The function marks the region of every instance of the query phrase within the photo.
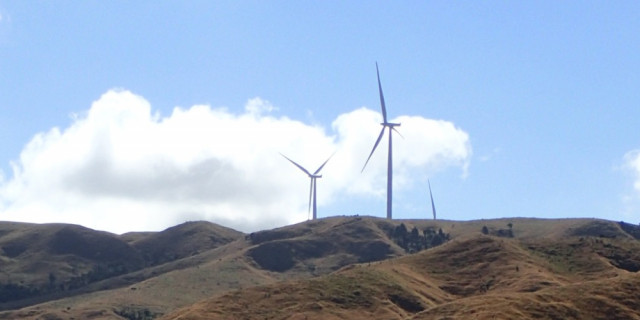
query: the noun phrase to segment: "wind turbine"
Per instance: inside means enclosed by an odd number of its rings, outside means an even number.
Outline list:
[[[309,207],[309,211],[311,211],[311,207],[313,207],[313,219],[314,221],[317,217],[316,194],[316,179],[323,177],[319,174],[322,169],[331,158],[333,155],[330,156],[313,174],[303,167],[297,163],[287,157],[281,153],[281,155],[309,176],[310,180],[310,184]]]
[[[429,191],[431,200],[432,211],[433,215],[433,219],[436,220],[436,211],[433,198],[431,189],[430,185],[430,181],[428,180]]]
[[[371,157],[375,151],[384,134],[385,129],[389,129],[388,158],[387,183],[387,219],[392,219],[392,131],[394,131],[399,134],[400,134],[394,127],[402,125],[399,123],[392,123],[388,122],[385,103],[379,75],[378,65],[376,61],[376,68],[380,99],[381,107],[383,118],[383,123],[380,123],[383,127],[363,168],[361,172],[363,172]]]

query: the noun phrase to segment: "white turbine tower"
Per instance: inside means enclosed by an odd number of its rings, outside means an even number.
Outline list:
[[[313,174],[303,167],[297,163],[285,156],[286,155],[280,154],[285,158],[309,176],[310,180],[310,184],[309,207],[309,211],[311,211],[311,207],[313,207],[313,214],[312,218],[314,221],[317,217],[316,192],[316,179],[323,177],[319,174],[322,169],[331,158],[333,155],[328,158]]]
[[[378,81],[380,99],[381,107],[383,118],[383,123],[380,123],[383,127],[363,168],[361,172],[363,172],[366,166],[376,149],[384,134],[385,129],[389,128],[388,158],[387,181],[387,219],[392,219],[392,149],[392,131],[394,131],[399,134],[400,134],[395,127],[400,125],[400,123],[392,123],[388,122],[385,103],[382,89],[380,80],[378,66],[376,62],[377,79]]]
[[[428,181],[429,191],[431,201],[431,205],[432,209],[433,219],[436,220],[436,211],[432,194],[430,183],[429,179]]]

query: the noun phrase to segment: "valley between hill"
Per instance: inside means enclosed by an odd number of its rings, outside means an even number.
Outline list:
[[[402,319],[596,319],[611,318],[640,319],[640,276],[640,228],[635,225],[595,219],[528,219],[524,218],[465,221],[423,220],[391,220],[369,217],[332,217],[250,234],[245,234],[207,222],[190,222],[159,232],[131,233],[118,236],[71,225],[42,225],[0,222],[0,286],[0,319]]]

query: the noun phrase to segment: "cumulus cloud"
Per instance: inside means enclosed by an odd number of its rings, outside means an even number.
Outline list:
[[[337,152],[323,171],[322,192],[318,194],[319,205],[330,203],[338,193],[359,196],[384,195],[386,176],[386,138],[379,146],[364,174],[359,174],[380,130],[381,115],[365,107],[339,115],[332,124],[331,131],[282,116],[273,115],[277,108],[259,97],[248,101],[243,112],[237,114],[224,109],[201,105],[184,108],[176,107],[168,117],[154,113],[150,104],[142,97],[123,90],[110,90],[94,102],[85,114],[74,116],[72,124],[66,128],[55,128],[35,135],[12,164],[12,177],[0,177],[0,219],[33,222],[67,222],[119,233],[134,230],[159,230],[184,221],[204,219],[244,231],[253,231],[306,220],[308,180],[277,153],[284,153],[313,172],[332,153]],[[399,189],[410,186],[414,170],[436,171],[453,165],[466,172],[471,154],[468,134],[449,122],[414,116],[403,116],[392,120],[403,124],[399,128],[405,139],[394,134],[394,180]]]

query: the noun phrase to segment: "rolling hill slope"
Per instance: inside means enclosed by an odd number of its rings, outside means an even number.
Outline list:
[[[58,224],[33,224],[1,222],[0,227],[0,268],[6,277],[0,280],[0,309],[9,309],[91,292],[122,285],[123,279],[168,261],[174,261],[190,254],[195,250],[211,249],[241,238],[244,234],[206,222],[186,223],[158,233],[150,233],[137,235],[138,240],[128,243],[126,235],[119,236],[74,225]],[[170,256],[163,260],[156,260],[157,252],[165,252]]]
[[[389,220],[369,217],[331,217],[245,235],[207,222],[187,223],[156,233],[130,233],[119,236],[62,225],[0,225],[0,249],[6,244],[13,257],[2,251],[2,263],[42,264],[33,274],[24,271],[21,276],[36,279],[46,286],[49,274],[62,265],[46,263],[71,258],[98,264],[113,258],[129,257],[130,270],[89,283],[64,295],[42,295],[43,301],[30,301],[33,305],[0,312],[0,319],[295,319],[360,319],[418,319],[560,318],[597,318],[606,312],[634,319],[638,296],[629,289],[637,284],[637,272],[640,268],[640,244],[637,226],[593,219],[567,219],[549,220],[520,218],[476,221]],[[79,245],[55,249],[55,234],[67,227],[91,239],[76,238]],[[94,243],[96,249],[108,242],[119,255],[95,254]],[[36,230],[46,236],[35,242],[16,241],[33,237],[27,230]],[[19,256],[10,248],[13,243],[29,243]],[[584,291],[594,296],[580,298]],[[590,310],[591,305],[602,308]]]
[[[620,228],[617,223],[583,220],[560,232],[555,231],[542,238],[504,238],[476,233],[463,236],[441,246],[414,254],[379,262],[353,265],[326,276],[245,289],[208,299],[168,315],[161,319],[420,319],[512,319],[535,318],[558,319],[600,319],[607,318],[640,319],[640,295],[635,289],[640,281],[635,268],[626,267],[640,262],[640,243]],[[524,224],[518,220],[515,224]]]

